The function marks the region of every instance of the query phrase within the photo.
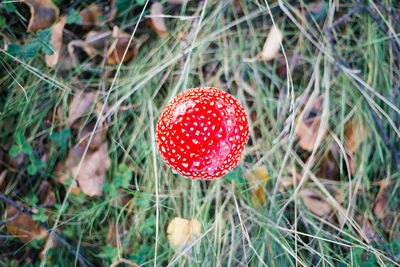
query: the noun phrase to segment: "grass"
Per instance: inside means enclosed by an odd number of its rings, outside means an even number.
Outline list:
[[[325,2],[326,16],[319,13],[307,19],[298,15],[309,7],[303,0],[296,4],[286,1],[226,1],[209,1],[181,6],[180,16],[196,16],[195,19],[167,19],[168,37],[161,40],[142,20],[134,37],[150,33],[150,39],[140,49],[138,56],[131,65],[105,66],[104,76],[88,70],[83,61],[69,72],[47,69],[41,55],[28,60],[6,57],[6,51],[1,50],[0,103],[0,117],[1,169],[9,170],[0,192],[22,203],[31,195],[37,195],[42,181],[47,180],[52,184],[59,205],[67,196],[67,209],[63,212],[58,208],[50,210],[46,221],[50,226],[60,214],[59,231],[86,260],[89,266],[107,266],[119,257],[129,259],[141,265],[178,266],[353,266],[368,265],[396,266],[400,255],[399,191],[400,176],[392,151],[388,148],[367,104],[377,113],[392,144],[399,151],[399,97],[393,100],[399,69],[399,62],[387,37],[380,31],[377,23],[363,11],[356,13],[335,29],[334,39],[339,55],[352,67],[338,72],[327,36],[327,27],[355,6],[355,0],[334,4]],[[154,127],[163,108],[173,96],[187,88],[209,86],[224,89],[239,99],[244,105],[250,120],[250,139],[239,166],[231,173],[217,181],[192,181],[175,174],[169,169],[155,150]],[[131,186],[122,192],[130,200],[124,205],[104,193],[102,197],[66,194],[68,187],[59,183],[54,175],[55,163],[65,161],[69,150],[76,142],[76,132],[72,133],[65,148],[50,140],[50,134],[65,129],[71,100],[74,94],[83,90],[96,90],[100,95],[96,100],[104,109],[109,128],[107,134],[108,148],[111,164],[106,178],[109,184],[116,177],[119,164],[124,163],[133,171]],[[358,138],[364,140],[354,153],[354,173],[350,178],[347,171],[349,156],[341,151],[339,159],[339,178],[334,180],[320,178],[317,174],[321,158],[334,144],[344,148],[344,132],[346,123],[352,116],[367,126]],[[319,96],[323,99],[319,145],[309,152],[300,149],[294,130],[294,119],[306,115],[301,109],[301,98],[310,94],[307,105],[312,106],[312,100]],[[33,241],[23,244],[0,225],[0,266],[16,266],[20,259],[32,259],[34,267],[40,264],[39,250]],[[176,216],[188,219],[196,218],[202,224],[202,236],[190,247],[176,252],[170,247],[166,232],[167,224]],[[271,16],[284,34],[283,49],[290,64],[297,55],[300,62],[285,76],[284,60],[264,61],[254,60],[260,52],[272,22]],[[10,164],[7,154],[19,131],[23,133],[38,159],[43,155],[47,155],[46,166],[33,176],[27,174],[28,158],[18,166]],[[342,206],[346,216],[343,225],[338,221],[334,212],[322,217],[314,214],[305,204],[299,193],[303,188],[314,188],[334,207]],[[252,170],[257,164],[268,168],[269,181],[262,185],[267,199],[258,206],[252,199],[255,186],[246,179],[246,171]],[[143,7],[129,4],[115,19],[115,23],[128,33],[132,33]],[[379,190],[379,180],[389,181],[386,214],[393,221],[388,227],[373,212]],[[79,263],[64,245],[49,251],[50,265],[69,266]],[[383,25],[392,28],[398,39],[400,26],[372,2],[367,6],[376,13]],[[116,236],[122,242],[116,248],[111,246],[107,237],[114,224],[122,229]],[[6,27],[2,35],[17,44],[24,33]],[[390,10],[399,14],[400,6],[393,0],[384,2]],[[288,177],[296,184],[279,191],[279,184]],[[32,184],[16,195],[11,194],[33,177]],[[0,203],[0,223],[4,218],[6,204]],[[343,194],[344,202],[339,202],[334,197],[336,191]],[[80,1],[77,10],[89,6],[89,1]],[[188,37],[185,42],[179,35],[183,33]],[[356,79],[366,86],[361,90]],[[367,234],[376,235],[372,240]]]

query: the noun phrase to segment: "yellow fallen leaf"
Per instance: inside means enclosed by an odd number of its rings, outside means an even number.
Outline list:
[[[281,31],[278,27],[274,26],[272,26],[263,47],[261,54],[261,59],[267,61],[274,59],[278,52],[280,47],[280,45],[283,39],[283,35]]]
[[[252,201],[254,205],[258,206],[266,202],[265,189],[264,189],[269,179],[268,169],[264,166],[256,166],[253,170],[249,171],[249,170],[245,172],[245,175],[249,183],[251,189],[252,195]]]
[[[16,219],[10,222],[6,223],[6,227],[9,232],[14,236],[21,240],[21,241],[25,243],[35,239],[39,240],[47,237],[48,233],[45,227],[42,226],[33,220],[31,216],[25,213],[21,213]],[[8,206],[7,211],[7,219],[12,218],[18,214],[19,210],[13,206]]]
[[[167,29],[164,18],[162,17],[163,15],[163,11],[164,9],[162,4],[156,1],[152,4],[150,12],[151,19],[148,22],[151,27],[163,38],[166,37],[167,33]]]
[[[63,16],[56,24],[52,26],[52,36],[50,42],[54,47],[54,53],[51,55],[45,55],[45,62],[48,67],[54,67],[57,63],[59,59],[61,47],[62,47],[63,35],[63,30],[65,26],[66,22],[66,16]]]
[[[167,228],[168,239],[173,247],[180,247],[188,244],[196,238],[201,237],[201,225],[198,220],[194,219],[190,221],[179,217],[175,217],[169,224]]]
[[[47,28],[51,26],[55,22],[58,20],[59,10],[57,6],[50,0],[23,0],[23,2],[29,6],[31,15],[28,27],[26,32],[35,32],[41,29]]]

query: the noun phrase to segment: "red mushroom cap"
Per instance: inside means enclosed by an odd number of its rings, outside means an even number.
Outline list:
[[[162,113],[157,124],[156,137],[158,148],[163,158],[168,165],[184,177],[196,179],[214,179],[223,176],[236,166],[249,136],[248,122],[244,109],[233,96],[215,88],[193,88],[185,91],[175,97],[167,106]]]

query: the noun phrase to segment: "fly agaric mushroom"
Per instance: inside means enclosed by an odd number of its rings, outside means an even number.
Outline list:
[[[226,174],[236,166],[249,136],[248,122],[244,109],[232,95],[215,88],[196,88],[187,90],[176,96],[167,106],[162,113],[157,124],[156,141],[162,157],[167,164],[182,176],[193,179],[213,179],[218,178]]]

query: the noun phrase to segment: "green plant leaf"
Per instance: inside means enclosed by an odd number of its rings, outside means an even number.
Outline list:
[[[37,41],[37,39],[35,39],[30,43],[26,43],[23,47],[23,54],[24,60],[26,60],[32,58],[37,55],[38,52],[40,48],[40,42]]]
[[[12,56],[17,57],[21,56],[22,54],[21,46],[17,44],[9,44],[7,47],[7,52],[12,55]]]
[[[19,131],[16,135],[16,142],[19,146],[20,145],[24,144],[26,139],[25,140],[25,136],[22,134],[23,133]]]
[[[9,152],[9,156],[11,157],[15,157],[20,154],[21,150],[20,152],[20,147],[16,145],[13,145],[10,150]]]
[[[32,215],[32,218],[36,221],[42,222],[46,222],[47,220],[47,215],[45,213],[45,209],[43,208],[38,208],[38,212],[37,213]]]
[[[26,153],[27,154],[32,154],[33,151],[32,147],[28,144],[25,143],[21,145],[21,148],[22,152]]]
[[[7,23],[6,20],[4,16],[0,16],[0,28],[6,28],[7,27]]]
[[[35,175],[38,171],[38,169],[35,165],[31,164],[30,164],[27,169],[29,175]]]
[[[69,24],[81,24],[82,22],[82,17],[80,16],[78,11],[74,9],[72,9],[68,15],[66,19],[66,23]]]

